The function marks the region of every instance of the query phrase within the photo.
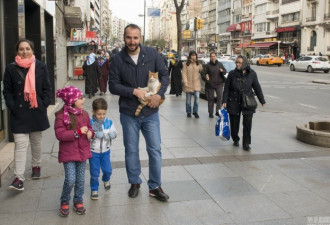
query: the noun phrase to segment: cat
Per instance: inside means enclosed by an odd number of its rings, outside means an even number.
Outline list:
[[[137,107],[135,114],[135,116],[138,116],[140,113],[143,107],[144,107],[149,104],[150,100],[149,97],[156,94],[159,90],[161,86],[161,82],[158,79],[158,72],[153,72],[149,71],[147,87],[143,88],[138,87],[140,88],[137,89],[143,90],[147,92],[145,95],[145,100],[138,98],[140,99],[138,99],[141,104]],[[159,105],[160,105],[163,103],[165,99],[161,99]]]

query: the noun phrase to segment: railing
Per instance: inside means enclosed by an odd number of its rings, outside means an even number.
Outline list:
[[[324,19],[330,19],[330,13],[326,14],[324,14]]]
[[[314,46],[312,47],[307,47],[307,51],[314,51]]]
[[[306,20],[306,22],[316,21],[316,17],[307,17]]]
[[[284,43],[293,42],[296,38],[291,37],[289,38],[281,38],[280,41]]]
[[[279,12],[278,8],[277,10],[269,11],[266,12],[266,15],[274,15],[279,13]]]

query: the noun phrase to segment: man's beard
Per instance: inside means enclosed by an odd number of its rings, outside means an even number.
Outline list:
[[[139,47],[139,43],[132,51],[126,43],[125,42],[125,46],[128,52],[135,52]]]

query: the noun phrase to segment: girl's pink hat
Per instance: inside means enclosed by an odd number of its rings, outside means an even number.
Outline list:
[[[72,105],[80,98],[84,95],[83,94],[81,90],[73,86],[67,86],[62,89],[58,89],[56,93],[56,97],[59,98],[60,98],[64,101],[65,105],[71,106]]]

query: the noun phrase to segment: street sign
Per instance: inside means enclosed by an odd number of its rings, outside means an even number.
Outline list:
[[[191,38],[191,31],[189,30],[183,30],[183,34],[182,32],[183,36],[183,39],[186,39]]]
[[[147,16],[152,17],[160,17],[161,11],[160,13],[160,8],[148,8],[147,11]]]

